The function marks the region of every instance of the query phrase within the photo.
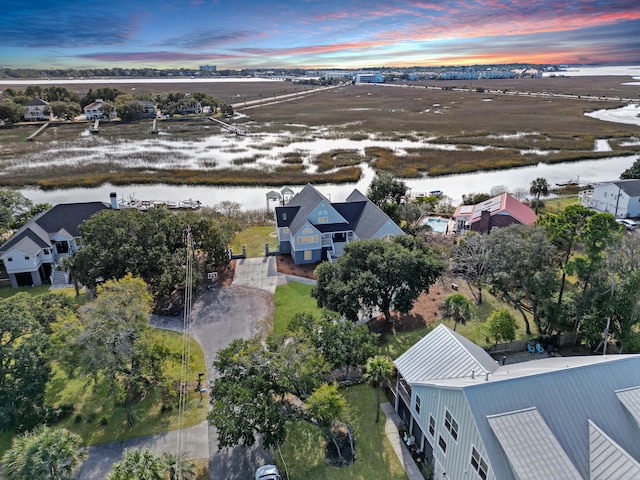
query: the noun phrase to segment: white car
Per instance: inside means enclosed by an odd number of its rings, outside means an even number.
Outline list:
[[[616,219],[616,221],[620,224],[625,226],[627,230],[633,230],[637,229],[638,225],[633,221],[628,219]]]
[[[278,468],[274,465],[265,465],[257,469],[255,476],[255,480],[280,480],[281,478]]]

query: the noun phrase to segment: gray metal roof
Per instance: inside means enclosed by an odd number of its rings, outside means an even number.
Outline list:
[[[475,376],[481,376],[494,371],[498,368],[497,362],[481,348],[442,324],[441,324],[399,357],[394,362],[399,372],[408,383],[426,383],[434,380],[469,377],[473,371]]]
[[[552,435],[582,478],[588,479],[591,470],[590,459],[591,450],[589,424],[589,419],[609,436],[621,453],[616,462],[612,459],[607,471],[612,472],[625,468],[628,458],[640,461],[640,406],[640,355],[624,355],[565,357],[554,357],[501,366],[485,363],[488,356],[483,350],[441,324],[417,343],[395,361],[399,373],[412,385],[424,384],[436,388],[459,389],[464,397],[487,454],[487,459],[497,479],[516,479],[509,462],[516,452],[509,452],[510,448],[517,448],[519,439],[509,440],[513,447],[503,447],[507,433],[500,433],[504,436],[500,442],[488,419],[502,415],[501,425],[495,429],[506,429],[508,424],[514,428],[509,434],[530,437],[529,427],[516,427],[515,422],[524,422],[525,417],[505,417],[506,413],[534,409],[548,430],[538,434],[546,442]],[[557,471],[552,475],[539,474],[536,478],[560,478]],[[491,373],[487,376],[478,375],[479,365]],[[475,368],[476,373],[473,379],[469,372]]]
[[[512,478],[506,454],[497,441],[487,419],[492,415],[535,407],[582,477],[589,478],[590,467],[589,458],[590,451],[588,419],[592,420],[634,459],[640,459],[640,431],[635,423],[629,421],[631,417],[615,392],[620,390],[640,386],[640,355],[612,355],[607,357],[597,356],[592,363],[583,362],[567,368],[567,358],[549,358],[556,361],[557,371],[545,370],[538,373],[513,377],[505,376],[500,381],[499,369],[489,381],[482,381],[462,387],[492,467],[496,473],[496,478]],[[538,364],[544,361],[533,361],[527,363]],[[515,366],[499,367],[506,370]],[[579,357],[589,359],[593,357]]]
[[[536,408],[532,407],[527,409],[495,415],[486,417],[508,459],[518,480],[559,479],[573,480],[582,478],[572,463]]]
[[[632,416],[640,428],[640,387],[635,387],[633,388],[624,389],[622,390],[618,390],[615,392],[618,398]]]
[[[634,459],[593,422],[589,419],[590,461],[590,480],[636,480],[640,478],[640,464]]]

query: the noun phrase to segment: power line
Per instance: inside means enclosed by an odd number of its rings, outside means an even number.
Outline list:
[[[188,226],[185,233],[186,237],[185,287],[184,296],[182,349],[181,360],[181,369],[179,389],[178,430],[176,452],[176,471],[181,472],[182,455],[184,451],[184,418],[185,412],[188,406],[188,383],[190,376],[191,346],[191,336],[190,332],[191,322],[191,313],[193,289],[193,272],[194,244],[191,232],[191,227]]]

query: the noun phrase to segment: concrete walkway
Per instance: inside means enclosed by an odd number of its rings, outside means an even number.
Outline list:
[[[389,402],[384,402],[380,406],[386,417],[385,428],[385,432],[393,448],[407,475],[408,480],[425,480],[412,457],[407,447],[400,436],[398,428],[401,423],[401,419],[395,411]]]
[[[249,258],[240,259],[236,260],[236,265],[234,274],[233,285],[240,286],[247,286],[267,291],[273,294],[277,286],[286,283],[286,277],[277,271],[276,260],[272,255],[267,257]]]

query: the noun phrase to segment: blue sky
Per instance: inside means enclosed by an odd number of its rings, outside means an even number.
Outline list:
[[[182,0],[95,0],[0,0],[0,66],[12,68],[90,68],[113,67],[190,68],[200,65],[215,65],[220,69],[297,67],[305,68],[460,65],[516,62],[586,64],[640,64],[640,6],[637,0],[383,0]]]

